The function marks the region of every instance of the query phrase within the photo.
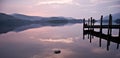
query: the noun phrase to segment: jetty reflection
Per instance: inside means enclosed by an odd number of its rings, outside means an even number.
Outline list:
[[[116,43],[116,49],[119,49],[120,39],[120,24],[118,25],[112,25],[112,16],[110,13],[109,17],[109,21],[108,25],[103,25],[102,21],[103,23],[103,16],[101,16],[100,23],[100,25],[95,25],[95,23],[94,25],[95,21],[91,16],[90,20],[89,18],[87,24],[84,18],[83,23],[83,39],[85,39],[85,35],[87,34],[88,35],[88,39],[90,39],[90,44],[91,42],[94,37],[95,35],[95,37],[99,37],[99,45],[101,48],[101,40],[103,39],[107,41],[107,48],[105,49],[109,50],[110,42]],[[117,36],[113,36],[112,33],[112,29],[118,29],[119,31],[118,35]],[[107,34],[104,34],[103,32],[103,29],[107,29],[107,31],[108,29]],[[98,29],[101,31],[96,31],[93,29]]]

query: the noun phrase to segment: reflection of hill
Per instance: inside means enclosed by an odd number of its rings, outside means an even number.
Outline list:
[[[46,26],[62,26],[68,23],[80,23],[83,21],[81,20],[77,20],[73,19],[69,20],[65,18],[61,17],[57,17],[43,18],[40,20],[36,20],[32,19],[34,20],[30,20],[26,19],[28,20],[24,19],[26,20],[18,18],[17,18],[13,16],[1,13],[0,14],[0,34],[3,33],[5,33],[11,31],[21,31],[26,30],[32,28],[36,28]],[[21,16],[28,17],[26,16],[23,15]],[[29,16],[28,16],[29,18],[33,18]]]
[[[19,27],[13,30],[17,32],[18,32],[22,31],[33,28],[38,28],[48,26],[53,26],[51,27],[58,26],[63,26],[67,24],[68,23],[57,23],[59,24],[53,23],[43,23],[39,24],[32,24]]]
[[[24,25],[30,24],[31,22],[30,21],[22,20],[16,18],[12,16],[1,13],[0,14],[0,33],[5,33],[11,30],[12,30],[17,27]]]

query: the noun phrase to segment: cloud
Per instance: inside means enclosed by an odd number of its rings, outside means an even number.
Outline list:
[[[100,0],[90,0],[90,2],[95,3],[99,1]]]
[[[91,3],[95,5],[100,4],[113,2],[113,0],[90,0],[90,4]]]
[[[45,1],[41,2],[41,0],[38,4],[37,2],[37,5],[78,5],[80,4],[72,0],[52,0],[50,1]]]

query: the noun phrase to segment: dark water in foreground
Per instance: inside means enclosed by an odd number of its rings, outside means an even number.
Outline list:
[[[99,38],[96,38],[92,39],[92,43],[89,42],[89,38],[88,40],[87,37],[83,41],[83,35],[82,24],[73,24],[73,25],[55,26],[46,26],[37,28],[33,28],[22,31],[17,32],[13,31],[11,31],[7,33],[0,34],[0,58],[120,58],[120,48],[118,49],[116,49],[116,43],[112,43],[111,41],[110,49],[108,52],[106,49],[106,45],[107,41],[103,40],[102,41],[102,47],[99,47]],[[59,54],[54,54],[55,49],[56,50],[60,50],[62,52]],[[117,32],[115,31],[112,33],[114,34]]]

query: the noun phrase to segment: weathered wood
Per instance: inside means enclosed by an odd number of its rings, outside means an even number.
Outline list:
[[[83,20],[83,28],[85,25],[85,17]]]
[[[104,25],[102,24],[103,20],[103,16],[101,16],[100,23],[100,25],[94,25],[94,19],[92,17],[89,19],[88,20],[88,24],[84,24],[84,28],[88,28],[88,30],[83,29],[84,34],[82,35],[88,34],[88,40],[90,37],[90,44],[92,40],[91,37],[91,36],[95,36],[100,38],[99,43],[100,48],[101,46],[101,41],[102,39],[107,40],[107,50],[109,50],[110,42],[118,43],[117,44],[117,50],[119,48],[120,40],[120,25],[112,25],[112,16],[110,13],[109,17],[109,21],[108,25]],[[112,29],[119,29],[119,32],[118,37],[112,36]],[[108,33],[107,34],[103,34],[102,31],[102,29],[108,29]],[[100,31],[98,32],[94,31],[94,29],[100,29]]]
[[[86,28],[100,28],[104,29],[102,28],[107,29],[108,27],[108,25],[101,25],[103,26],[98,25],[90,26],[91,25],[87,25],[83,27]],[[120,27],[120,25],[111,25],[111,27],[109,28],[115,29],[119,29]]]
[[[118,35],[120,38],[120,27],[119,30],[119,35]],[[120,25],[119,24],[119,26],[120,26]]]
[[[108,28],[108,35],[113,35],[111,34],[112,32],[112,27],[111,29],[112,23],[112,15],[110,13],[109,17],[109,21]]]
[[[103,18],[103,14],[100,19],[100,34],[99,34],[101,37],[102,33],[102,26]],[[100,48],[101,46],[101,40],[102,40],[100,36],[99,43]]]
[[[95,20],[94,18],[93,21],[93,25],[94,27]],[[93,29],[94,31],[94,28]]]
[[[85,17],[83,20],[83,30],[85,30],[84,28],[86,24],[85,23]],[[83,34],[83,39],[85,39],[85,38]],[[83,32],[84,35],[84,31]]]
[[[103,16],[102,14],[100,21],[100,33],[102,33],[102,24],[103,20]]]
[[[86,25],[90,25],[90,19],[88,19],[88,24]],[[88,38],[89,40],[90,36],[88,33]],[[90,30],[90,27],[88,27],[88,30]]]

